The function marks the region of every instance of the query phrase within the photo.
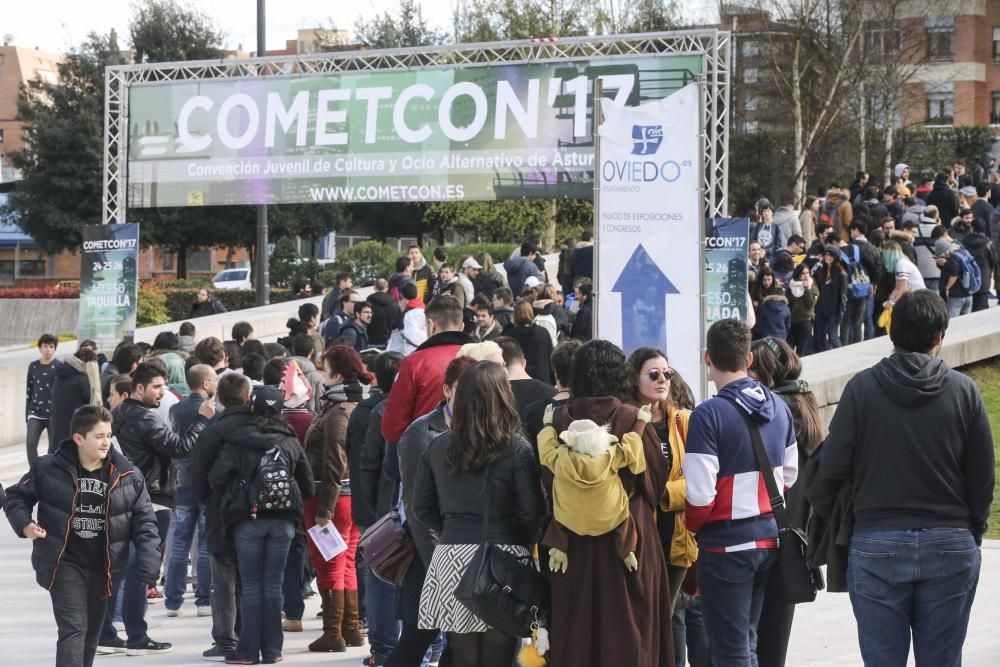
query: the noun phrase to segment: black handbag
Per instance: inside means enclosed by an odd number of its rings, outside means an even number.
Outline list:
[[[536,567],[531,556],[520,558],[489,543],[491,465],[487,470],[484,495],[483,516],[483,542],[464,572],[454,592],[455,598],[488,625],[510,636],[517,637],[529,637],[538,626],[549,607],[549,594],[548,583]]]
[[[763,477],[774,517],[778,527],[778,559],[772,570],[766,595],[786,604],[796,604],[815,601],[818,591],[825,587],[822,572],[819,568],[810,566],[807,559],[808,540],[804,532],[791,526],[787,518],[784,500],[779,491],[757,426],[743,407],[733,402],[748,427],[759,471]]]

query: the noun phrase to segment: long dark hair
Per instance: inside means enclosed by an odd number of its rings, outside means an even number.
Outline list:
[[[772,390],[786,383],[799,380],[802,368],[800,358],[785,340],[774,337],[767,337],[752,343],[753,362],[750,369],[759,381]],[[796,435],[799,445],[809,452],[816,448],[823,439],[823,429],[816,400],[811,391],[796,391],[785,393],[797,406],[800,418]]]
[[[585,372],[574,372],[570,390],[573,398],[602,397],[615,397],[626,403],[634,404],[636,400],[631,368],[627,363],[623,351],[614,344],[604,340],[598,339],[585,343],[576,353],[574,359],[574,368]]]
[[[500,460],[513,451],[513,444],[522,431],[522,425],[516,408],[516,404],[505,369],[499,364],[489,361],[480,361],[469,367],[460,374],[453,409],[451,442],[446,455],[446,462],[453,475],[474,475],[486,465]]]

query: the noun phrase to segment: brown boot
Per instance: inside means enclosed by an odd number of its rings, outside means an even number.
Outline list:
[[[358,590],[347,590],[345,593],[344,613],[342,625],[342,636],[348,647],[359,647],[365,645],[365,640],[363,635],[360,630],[358,594]]]
[[[341,631],[344,609],[344,591],[321,590],[320,594],[323,602],[323,634],[308,646],[308,650],[312,652],[346,652],[346,644],[342,636]]]

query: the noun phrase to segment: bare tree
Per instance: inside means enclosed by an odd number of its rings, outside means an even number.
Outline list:
[[[794,176],[792,190],[795,205],[802,205],[806,196],[807,164],[818,144],[848,106],[848,100],[862,77],[853,65],[860,46],[864,22],[858,19],[866,0],[756,0],[755,7],[763,17],[772,17],[768,29],[764,31],[768,42],[765,52],[770,76],[782,101],[790,111],[793,125],[793,156]]]

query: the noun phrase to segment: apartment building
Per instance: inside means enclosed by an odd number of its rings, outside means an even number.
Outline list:
[[[63,55],[15,45],[11,36],[6,34],[0,47],[0,187],[17,179],[8,157],[9,153],[19,150],[23,147],[22,131],[25,123],[17,118],[17,100],[20,86],[37,87],[41,82],[54,83],[58,80],[58,65]]]

